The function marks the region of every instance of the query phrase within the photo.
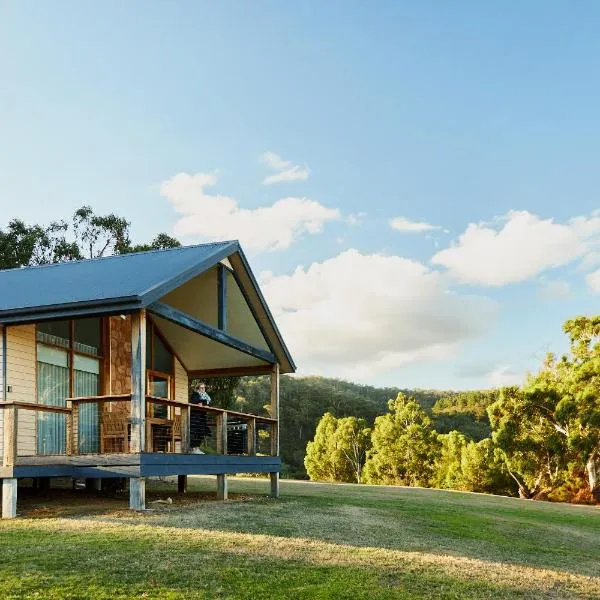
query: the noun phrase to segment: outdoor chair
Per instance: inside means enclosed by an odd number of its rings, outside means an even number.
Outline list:
[[[128,440],[128,419],[124,414],[114,413],[103,413],[101,420],[101,454],[106,452],[107,441],[111,440],[110,446],[117,452],[127,452]]]

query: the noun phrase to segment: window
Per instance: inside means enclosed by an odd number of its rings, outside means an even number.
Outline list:
[[[159,333],[156,327],[152,322],[147,321],[147,338],[146,345],[147,389],[150,396],[168,399],[172,399],[174,394],[173,386],[174,384],[174,356],[169,348]],[[167,406],[154,403],[152,403],[152,412],[151,416],[159,418],[166,418],[168,414]]]
[[[37,394],[39,403],[57,406],[66,406],[66,397],[99,396],[101,388],[102,321],[98,318],[91,318],[71,321],[58,321],[37,324]],[[66,452],[66,416],[61,414],[42,413],[38,414],[38,425],[37,454],[60,454]],[[98,405],[93,403],[80,404],[78,437],[81,453],[98,452]]]

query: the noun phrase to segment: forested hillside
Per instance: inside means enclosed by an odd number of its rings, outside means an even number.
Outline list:
[[[280,392],[281,430],[280,436],[281,453],[288,476],[305,477],[304,459],[308,442],[313,439],[318,422],[327,411],[338,417],[355,416],[365,419],[369,425],[373,425],[375,418],[388,412],[388,401],[402,392],[415,398],[432,418],[436,428],[442,433],[455,429],[461,431],[477,440],[489,436],[489,426],[486,413],[474,408],[487,400],[477,392],[462,393],[427,390],[404,390],[400,388],[378,388],[325,377],[299,377],[281,376]],[[269,404],[270,385],[268,377],[248,377],[240,379],[233,391],[234,403],[237,409],[259,414],[265,412],[265,406]],[[212,395],[218,405],[228,401],[215,389]],[[209,392],[212,385],[219,384],[218,380],[209,383]]]
[[[522,387],[512,386],[497,390],[442,394],[429,411],[416,393],[400,393],[388,403],[388,412],[376,418],[373,425],[360,414],[340,418],[334,411],[326,413],[318,423],[314,438],[308,443],[305,464],[310,479],[445,488],[486,493],[518,495],[524,498],[596,503],[600,503],[600,315],[591,317],[580,316],[565,322],[563,329],[570,341],[570,351],[559,358],[550,353],[537,373],[529,375]]]

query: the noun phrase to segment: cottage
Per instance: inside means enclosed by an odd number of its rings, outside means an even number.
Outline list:
[[[16,516],[17,482],[20,478],[70,477],[80,479],[128,478],[131,509],[144,510],[146,477],[178,474],[180,489],[185,489],[187,474],[216,474],[218,497],[227,497],[227,473],[270,473],[272,495],[279,495],[279,375],[296,369],[238,242],[232,241],[28,268],[0,271],[0,478],[2,482],[2,518]],[[271,378],[270,412],[260,415],[189,403],[189,381],[206,377],[268,374]],[[200,423],[202,431],[193,430]]]

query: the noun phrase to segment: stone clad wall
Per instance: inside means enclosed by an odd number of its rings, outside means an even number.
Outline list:
[[[119,316],[112,317],[110,319],[110,393],[115,395],[131,393],[131,335],[132,329],[131,319],[130,315],[123,319]]]

